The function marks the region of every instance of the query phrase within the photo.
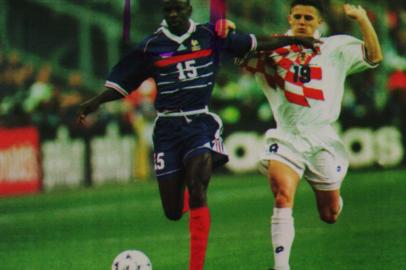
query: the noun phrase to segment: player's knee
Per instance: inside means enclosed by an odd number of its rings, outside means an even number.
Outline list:
[[[176,221],[181,219],[183,214],[182,208],[177,205],[166,205],[164,208],[164,213],[167,219],[168,219],[172,221]]]
[[[279,208],[283,208],[292,206],[293,204],[293,195],[288,192],[285,190],[278,190],[278,191],[274,193],[275,199],[275,206]]]
[[[320,212],[320,216],[321,220],[329,224],[333,224],[337,222],[339,215],[339,211],[338,211],[334,209],[329,209]]]
[[[171,220],[172,221],[177,221],[181,219],[183,214],[182,211],[171,211],[165,210],[164,212],[167,219]]]

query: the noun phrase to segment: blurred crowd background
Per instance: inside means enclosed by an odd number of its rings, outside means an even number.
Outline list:
[[[39,127],[42,141],[54,137],[57,126],[66,125],[73,135],[81,135],[82,131],[74,125],[78,105],[91,96],[103,90],[103,82],[109,70],[129,47],[157,29],[162,18],[160,0],[132,0],[131,43],[125,43],[122,39],[124,0],[0,0],[0,127],[32,125]],[[351,76],[347,83],[340,122],[343,127],[359,126],[378,127],[384,125],[396,125],[406,134],[406,42],[406,4],[403,0],[352,1],[353,4],[362,4],[366,9],[378,33],[386,59],[378,69]],[[272,115],[265,98],[253,77],[243,72],[229,60],[224,62],[214,93],[213,110],[219,113],[227,126],[226,132],[242,129],[263,131],[271,125]],[[280,0],[233,0],[228,2],[227,17],[235,21],[239,30],[264,35],[283,33],[287,30],[287,16],[290,1]],[[153,115],[151,108],[151,95],[147,94],[147,105],[143,104],[142,97],[131,97],[123,103],[118,102],[110,104],[89,122],[95,132],[103,132],[103,128],[109,121],[117,121],[123,129],[131,132],[131,115],[141,110]],[[322,31],[322,35],[349,34],[361,37],[356,24],[344,16],[342,10],[343,0],[326,0],[327,13]],[[191,0],[194,8],[193,18],[198,22],[207,22],[209,17],[209,0]]]

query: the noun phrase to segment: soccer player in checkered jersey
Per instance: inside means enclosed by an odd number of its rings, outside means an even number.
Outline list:
[[[242,56],[251,50],[272,49],[298,42],[312,48],[315,43],[314,38],[280,37],[257,41],[254,35],[232,32],[222,40],[215,33],[215,27],[211,24],[197,24],[190,19],[192,8],[189,0],[163,0],[163,11],[164,19],[160,28],[153,34],[149,36],[128,55],[123,58],[112,70],[105,84],[107,90],[81,105],[78,122],[84,124],[86,115],[97,110],[102,103],[119,99],[138,88],[141,83],[148,78],[153,77],[157,85],[157,95],[154,105],[159,114],[155,122],[153,137],[155,168],[163,209],[167,218],[175,221],[180,219],[189,204],[190,210],[189,228],[190,232],[190,251],[189,270],[202,270],[203,268],[210,226],[210,215],[207,203],[207,189],[213,168],[222,165],[228,160],[221,138],[222,124],[220,118],[215,114],[209,112],[208,105],[219,64],[218,57],[219,51],[226,51],[237,56]],[[189,193],[189,198],[184,205],[185,186]],[[217,29],[221,33],[225,25],[220,23]]]
[[[348,161],[343,144],[332,126],[339,116],[346,76],[378,65],[383,58],[378,38],[365,10],[360,6],[346,4],[342,7],[347,17],[356,21],[363,37],[363,41],[348,35],[339,35],[322,38],[319,53],[296,45],[287,46],[266,54],[261,54],[249,59],[245,63],[247,69],[255,73],[261,83],[272,110],[277,125],[276,129],[269,129],[266,134],[266,149],[260,160],[260,171],[268,176],[274,199],[273,214],[271,218],[271,231],[275,270],[288,270],[290,252],[295,233],[292,212],[295,194],[299,181],[303,176],[311,185],[315,194],[320,218],[330,224],[335,223],[343,207],[343,201],[340,195],[340,187],[348,168]],[[291,29],[286,33],[291,36],[320,38],[318,28],[323,21],[323,2],[318,0],[293,0],[287,20]]]

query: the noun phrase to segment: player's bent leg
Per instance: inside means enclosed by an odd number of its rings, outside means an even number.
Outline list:
[[[190,219],[189,223],[190,235],[190,253],[189,270],[203,270],[210,228],[210,212],[207,203],[207,190],[212,171],[212,159],[210,151],[194,156],[187,160],[185,164],[186,171],[185,175],[190,197]]]
[[[308,162],[312,164],[305,173],[304,177],[312,187],[315,193],[318,211],[321,220],[329,224],[333,224],[337,221],[343,206],[343,202],[340,193],[340,189],[341,185],[344,180],[348,167],[349,163],[344,154],[344,146],[332,144],[332,148],[336,150],[331,152],[326,150],[319,151],[312,156]]]
[[[343,202],[340,194],[340,190],[333,190],[329,191],[319,190],[314,189],[316,197],[317,205],[320,217],[323,221],[330,224],[334,224],[337,220],[341,212],[343,206]]]
[[[159,189],[161,200],[165,215],[169,220],[177,221],[182,217],[184,205],[183,206],[184,198],[184,194],[185,186],[183,178],[181,174],[177,173],[178,174],[173,174],[162,179],[158,181],[159,185]]]
[[[294,222],[292,214],[292,210],[294,203],[294,198],[300,178],[299,174],[283,162],[273,160],[269,162],[268,176],[275,201],[273,210],[273,214],[271,218],[271,233],[274,258],[274,269],[279,270],[290,270],[289,262],[290,252],[295,235]]]

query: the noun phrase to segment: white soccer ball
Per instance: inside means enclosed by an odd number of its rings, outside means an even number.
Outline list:
[[[127,250],[117,255],[117,256],[114,260],[112,266],[112,270],[152,270],[152,264],[149,259],[143,252],[136,250]]]

